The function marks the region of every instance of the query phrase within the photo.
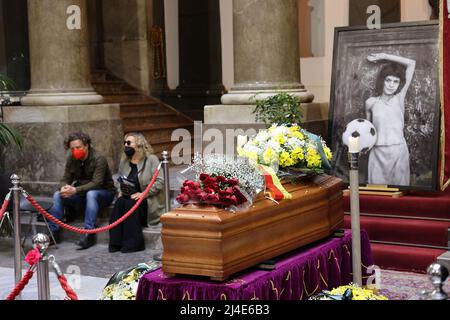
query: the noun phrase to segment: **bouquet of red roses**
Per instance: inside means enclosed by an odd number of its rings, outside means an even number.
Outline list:
[[[223,176],[216,176],[203,173],[199,176],[200,182],[191,180],[186,180],[181,188],[181,192],[176,199],[180,204],[191,203],[201,203],[219,205],[226,207],[233,205],[237,206],[248,201],[241,191],[239,184],[239,180],[235,178],[227,178]]]

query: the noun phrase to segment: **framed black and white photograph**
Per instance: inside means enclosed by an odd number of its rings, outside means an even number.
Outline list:
[[[348,184],[348,154],[347,141],[343,141],[344,132],[347,140],[349,133],[356,137],[361,130],[360,177],[360,185],[382,185],[407,190],[435,191],[437,187],[440,122],[440,107],[438,74],[439,48],[438,44],[439,26],[437,22],[430,21],[417,23],[399,23],[382,25],[380,29],[369,30],[365,27],[344,27],[335,29],[332,80],[330,102],[330,141],[333,154],[333,166],[332,173]]]

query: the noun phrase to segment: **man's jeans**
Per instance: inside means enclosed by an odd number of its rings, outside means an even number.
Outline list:
[[[64,208],[67,206],[75,207],[76,209],[85,207],[85,229],[94,229],[95,227],[97,216],[100,209],[109,206],[112,202],[114,198],[114,192],[101,189],[88,191],[85,196],[74,195],[69,198],[62,198],[59,191],[55,192],[53,198],[53,205],[49,212],[60,221],[64,214]],[[51,232],[59,230],[59,226],[49,220]]]

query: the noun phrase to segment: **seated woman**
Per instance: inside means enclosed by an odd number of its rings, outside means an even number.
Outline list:
[[[110,223],[112,223],[120,218],[133,207],[138,200],[143,196],[143,192],[147,187],[152,178],[155,171],[159,164],[158,158],[153,154],[153,150],[142,133],[127,133],[124,138],[124,154],[121,159],[119,166],[119,173],[118,184],[119,194],[110,218]],[[154,184],[151,188],[146,198],[132,215],[122,223],[116,227],[110,230],[109,252],[113,252],[120,251],[124,253],[144,250],[145,246],[142,228],[147,226],[147,217],[149,225],[158,225],[160,216],[164,211],[164,180],[162,171],[161,170]]]

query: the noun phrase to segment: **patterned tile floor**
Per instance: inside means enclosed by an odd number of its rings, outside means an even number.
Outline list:
[[[381,274],[380,293],[385,295],[391,300],[419,300],[421,291],[432,291],[434,288],[427,274],[421,274],[401,272],[388,270],[381,270]],[[447,280],[444,286],[444,291],[450,295],[450,280]]]

